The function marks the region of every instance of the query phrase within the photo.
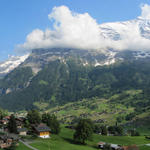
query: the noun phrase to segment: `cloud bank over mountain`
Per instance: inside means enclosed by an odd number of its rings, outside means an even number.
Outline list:
[[[144,5],[141,5],[141,11],[142,9],[141,18],[146,19],[150,19],[150,5],[146,4],[142,4]]]
[[[17,45],[16,50],[29,50],[40,48],[50,48],[57,47],[64,48],[62,47],[69,48],[89,49],[94,50],[105,51],[106,49],[111,48],[119,51],[122,50],[150,50],[150,7],[147,3],[141,6],[141,15],[134,20],[122,22],[107,23],[103,24],[98,24],[95,19],[91,17],[88,13],[80,14],[72,11],[66,6],[54,7],[52,11],[48,16],[51,22],[54,22],[53,29],[47,29],[43,31],[37,28],[27,35],[26,40],[24,44]]]

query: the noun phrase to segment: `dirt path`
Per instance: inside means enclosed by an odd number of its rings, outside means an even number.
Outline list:
[[[31,146],[27,143],[21,140],[18,140],[29,148],[33,150],[39,150]]]

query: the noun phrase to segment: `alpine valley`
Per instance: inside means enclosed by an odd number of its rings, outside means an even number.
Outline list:
[[[99,123],[107,122],[109,124],[115,123],[116,121],[123,123],[135,123],[141,125],[149,123],[150,107],[150,51],[147,51],[140,49],[138,51],[130,50],[119,51],[111,48],[108,48],[105,52],[86,49],[62,48],[45,48],[33,49],[30,54],[23,56],[12,57],[0,64],[0,74],[2,79],[0,81],[0,105],[1,107],[10,111],[16,111],[27,110],[35,108],[44,111],[56,113],[59,119],[64,123],[70,123],[81,117],[87,117]],[[150,39],[150,20],[146,20],[141,18],[125,22],[108,23],[100,25],[101,33],[103,37],[116,41],[120,41],[120,37],[118,29],[124,30],[134,24],[135,24],[139,27],[140,33],[143,38]]]

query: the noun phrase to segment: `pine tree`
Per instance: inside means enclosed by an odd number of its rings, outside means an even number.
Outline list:
[[[102,135],[107,135],[107,131],[108,133],[106,126],[102,126],[101,129],[102,127]]]
[[[10,133],[17,133],[17,128],[16,121],[14,115],[11,115],[10,119],[8,123],[8,129]]]

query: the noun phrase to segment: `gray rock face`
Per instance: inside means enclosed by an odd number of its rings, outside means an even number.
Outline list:
[[[114,57],[116,53],[115,51],[109,51],[109,52],[105,54],[97,51],[96,53],[96,51],[72,49],[53,48],[51,49],[39,49],[33,50],[31,54],[22,65],[23,66],[27,66],[31,67],[34,73],[38,73],[43,67],[51,61],[58,60],[59,60],[64,63],[66,62],[66,60],[72,57],[78,59],[79,59],[80,63],[81,63],[84,65],[96,65],[94,66],[101,65],[107,65],[111,64],[115,62]]]

